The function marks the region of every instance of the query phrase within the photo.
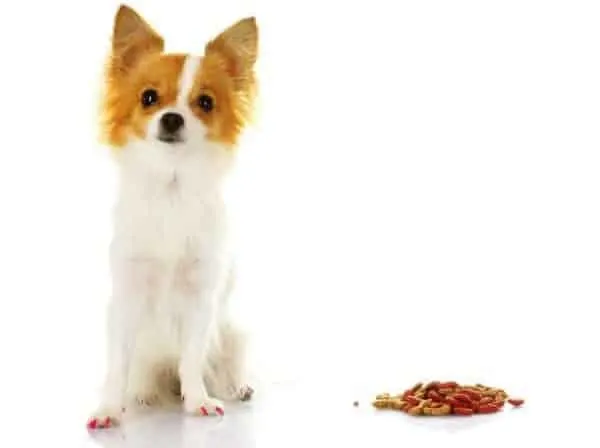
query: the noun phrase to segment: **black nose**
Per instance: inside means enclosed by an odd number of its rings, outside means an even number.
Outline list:
[[[184,124],[184,119],[180,114],[176,113],[165,113],[161,118],[161,125],[164,130],[168,133],[172,134],[178,131]]]

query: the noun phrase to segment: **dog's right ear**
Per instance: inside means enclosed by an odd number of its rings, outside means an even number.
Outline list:
[[[139,60],[141,56],[155,52],[162,52],[164,48],[164,40],[141,16],[130,7],[125,5],[121,5],[116,14],[114,22],[112,41],[112,49],[113,63],[117,66],[120,71],[125,72],[133,67]]]

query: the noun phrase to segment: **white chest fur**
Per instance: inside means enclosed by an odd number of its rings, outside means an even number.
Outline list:
[[[174,172],[172,178],[152,184],[151,182],[131,185],[124,188],[118,203],[115,224],[115,240],[118,244],[119,252],[133,256],[150,257],[174,261],[180,258],[197,258],[203,250],[211,250],[223,232],[225,224],[223,205],[215,192],[202,191],[202,187]]]
[[[116,205],[113,248],[119,256],[156,258],[166,261],[177,261],[183,258],[202,258],[203,253],[222,249],[226,232],[226,222],[225,209],[220,190],[221,173],[219,159],[211,156],[211,148],[196,152],[186,147],[172,154],[163,148],[150,148],[133,146],[122,161],[118,200]],[[153,151],[155,155],[155,165],[147,162]],[[146,163],[141,165],[138,159],[142,152]],[[212,151],[218,155],[223,149],[217,148]]]

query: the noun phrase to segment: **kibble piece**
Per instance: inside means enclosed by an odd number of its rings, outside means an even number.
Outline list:
[[[406,402],[400,399],[392,399],[390,402],[390,407],[393,409],[398,410],[402,410]]]
[[[457,407],[453,410],[455,414],[459,415],[468,416],[473,415],[474,411],[472,409],[468,408],[461,407]]]
[[[521,406],[524,402],[524,400],[522,399],[512,398],[507,400],[511,405],[517,407]]]
[[[415,407],[411,407],[408,411],[409,414],[414,416],[422,414],[423,410],[420,406],[413,406]]]
[[[377,399],[373,402],[373,406],[376,408],[380,409],[384,409],[389,407],[389,400],[383,399]]]
[[[411,391],[411,392],[415,393],[421,389],[424,383],[420,382],[416,384],[410,389]]]

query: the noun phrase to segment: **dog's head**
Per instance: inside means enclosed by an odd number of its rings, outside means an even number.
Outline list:
[[[115,148],[127,151],[129,145],[146,147],[148,151],[170,153],[198,151],[219,146],[224,152],[234,147],[251,114],[255,91],[254,67],[257,57],[258,32],[255,19],[251,17],[235,23],[206,44],[202,55],[164,53],[164,39],[137,13],[129,7],[122,5],[116,14],[113,31],[111,52],[107,68],[103,107],[104,134],[108,143]]]

